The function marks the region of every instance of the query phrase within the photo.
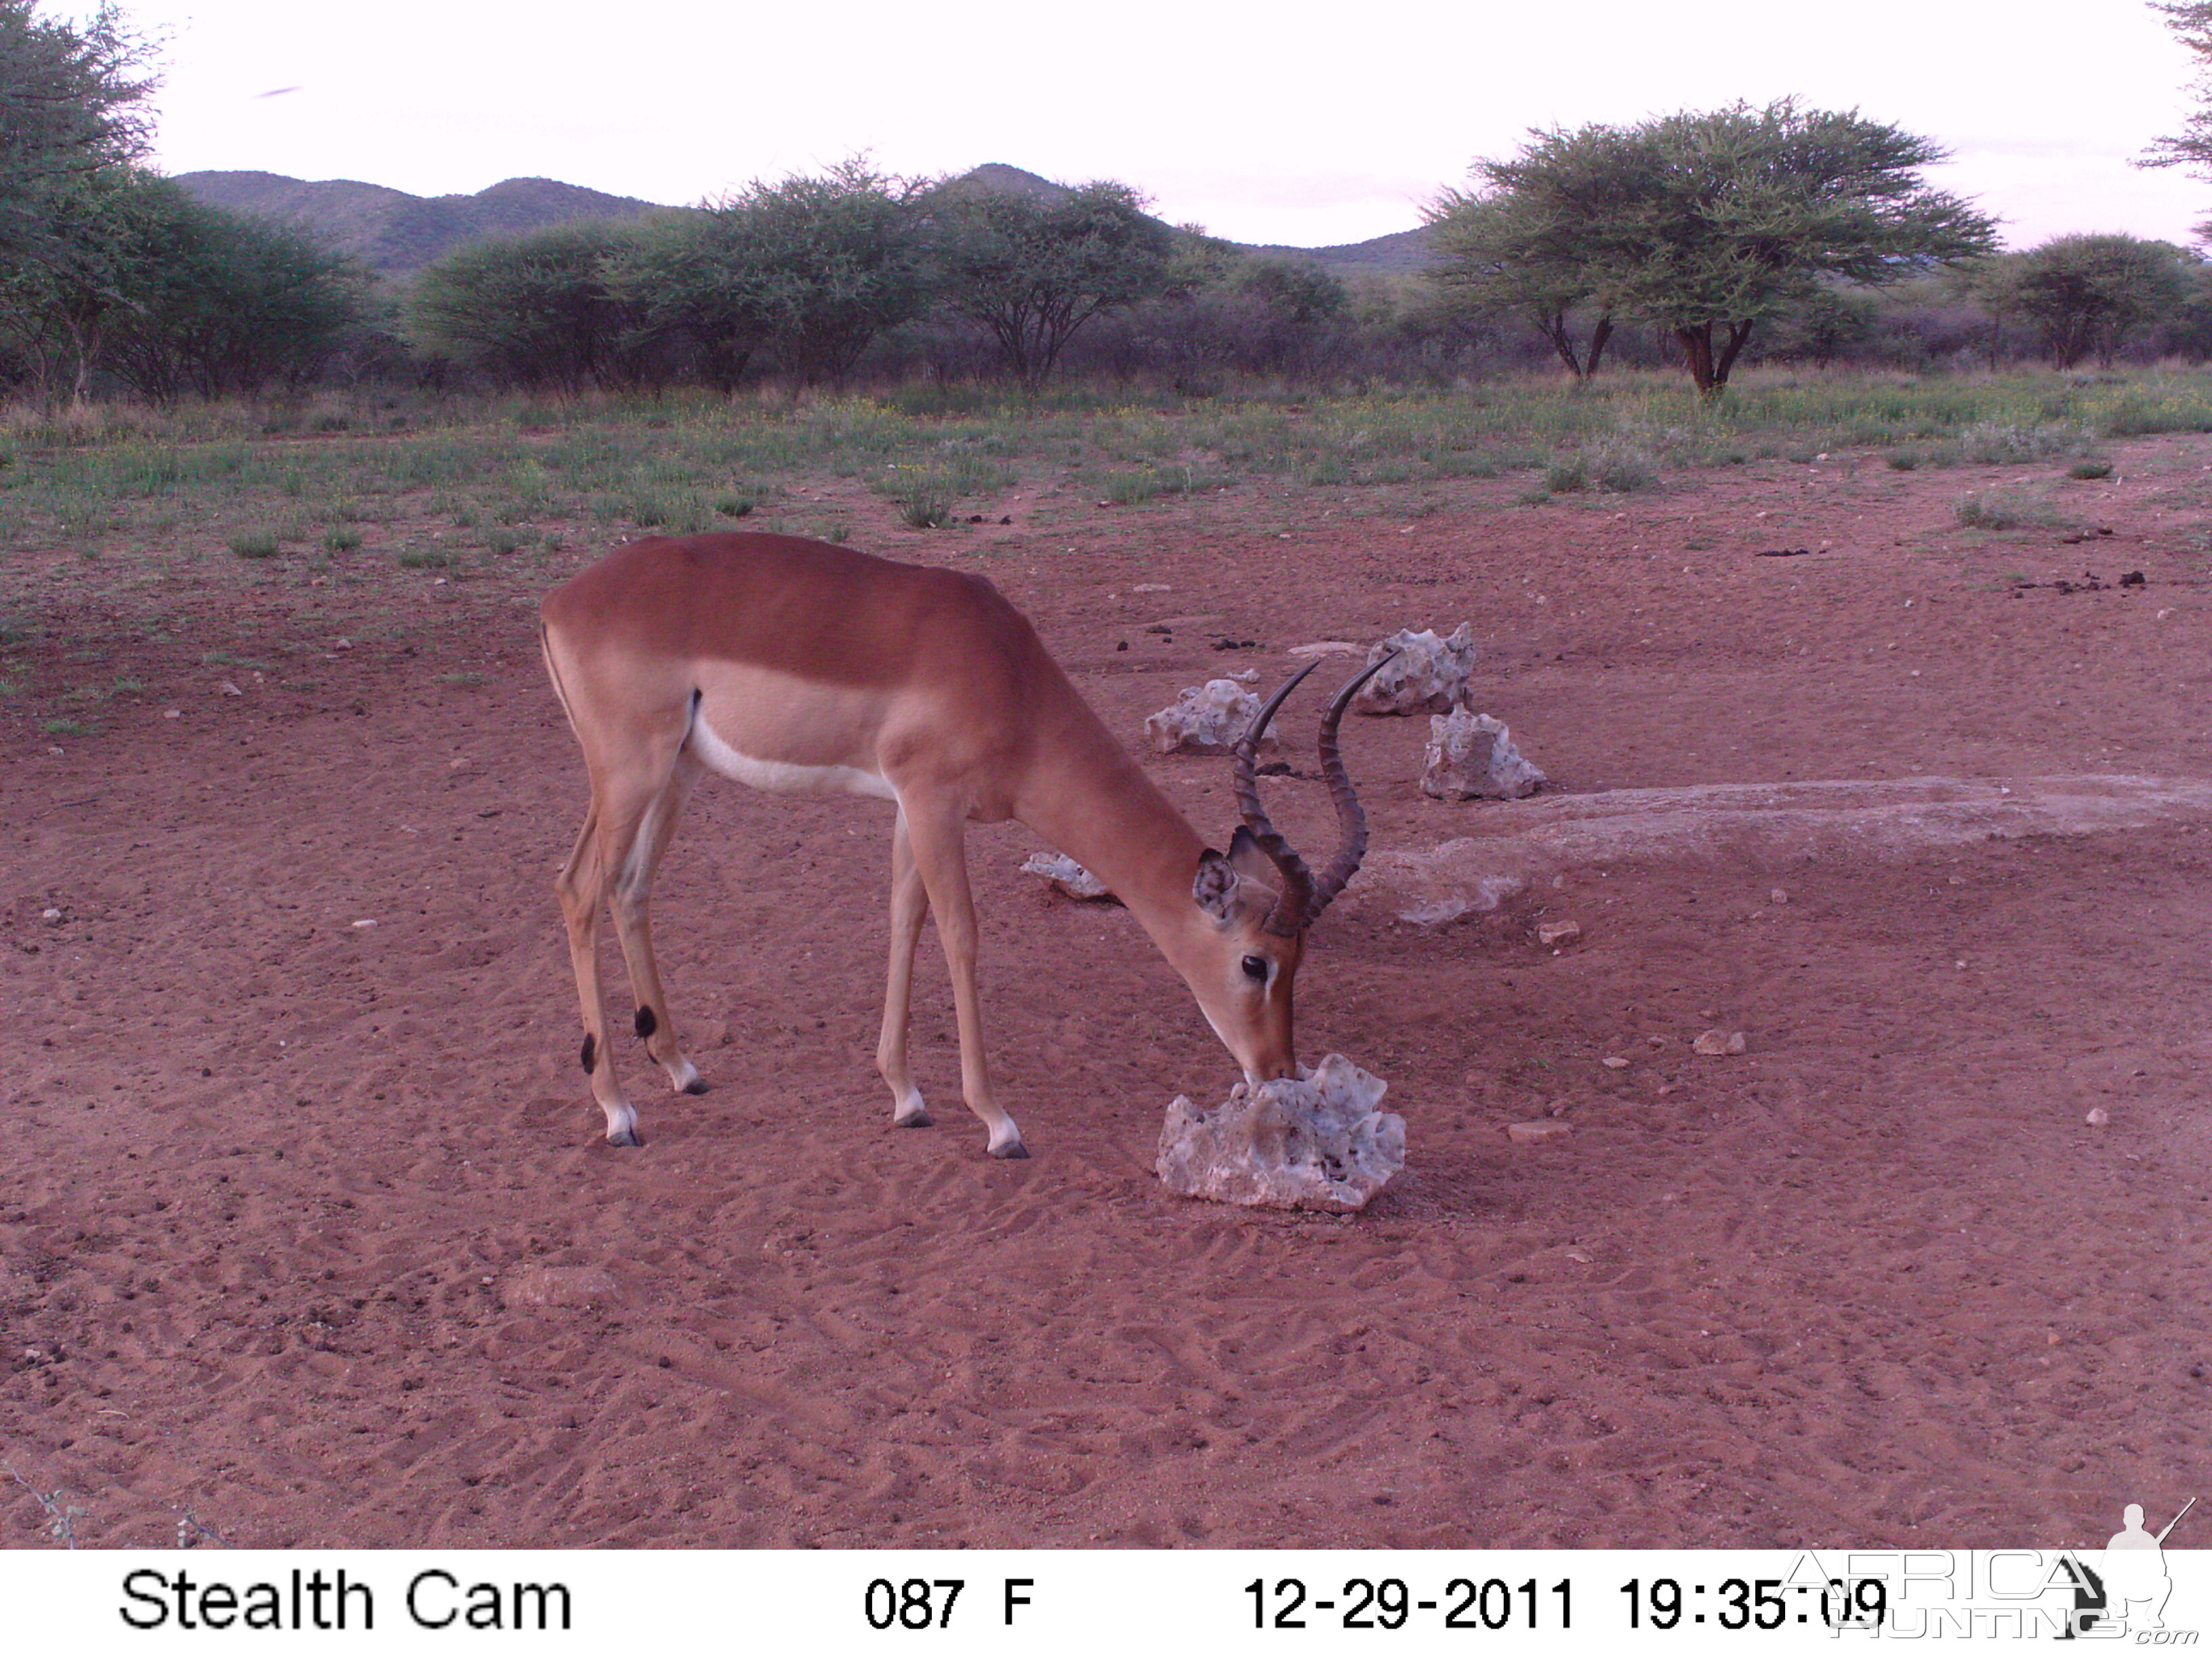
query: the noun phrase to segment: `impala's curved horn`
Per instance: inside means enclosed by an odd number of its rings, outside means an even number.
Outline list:
[[[1341,715],[1361,687],[1400,653],[1394,649],[1370,665],[1342,688],[1330,703],[1322,722],[1317,745],[1321,765],[1340,821],[1344,840],[1339,852],[1313,885],[1305,925],[1315,921],[1361,866],[1367,843],[1366,817],[1341,759],[1337,734]]]
[[[1260,799],[1255,772],[1256,747],[1279,705],[1318,663],[1310,663],[1284,684],[1262,708],[1233,748],[1235,791],[1243,821],[1256,843],[1281,873],[1284,884],[1276,902],[1261,926],[1267,931],[1284,937],[1295,936],[1304,927],[1314,890],[1313,876],[1303,859],[1272,824]]]

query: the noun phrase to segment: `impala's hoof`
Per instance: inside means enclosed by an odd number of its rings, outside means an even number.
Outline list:
[[[628,1128],[619,1131],[610,1131],[605,1138],[610,1145],[620,1147],[641,1147],[645,1144],[634,1128]]]
[[[1006,1160],[1028,1159],[1030,1156],[1024,1145],[1018,1139],[1003,1148],[991,1149],[991,1157]]]
[[[709,1085],[703,1079],[695,1075],[690,1080],[683,1086],[682,1092],[692,1096],[699,1096],[708,1092]]]
[[[927,1109],[920,1107],[895,1115],[894,1126],[903,1128],[917,1128],[932,1127],[934,1120]]]

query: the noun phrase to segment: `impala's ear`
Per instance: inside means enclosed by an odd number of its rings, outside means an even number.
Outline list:
[[[1229,859],[1210,847],[1202,853],[1193,883],[1192,894],[1195,903],[1217,922],[1228,923],[1235,913],[1237,891],[1241,878]]]
[[[1193,899],[1214,921],[1225,925],[1232,921],[1240,908],[1273,902],[1276,872],[1248,830],[1238,828],[1227,856],[1209,848],[1202,854],[1193,884]],[[1260,889],[1256,896],[1249,890]]]
[[[1261,848],[1251,830],[1246,826],[1239,825],[1232,838],[1227,860],[1241,876],[1272,888],[1280,880],[1279,873]]]

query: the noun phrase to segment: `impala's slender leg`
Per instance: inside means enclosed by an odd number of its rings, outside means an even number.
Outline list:
[[[570,855],[561,868],[555,884],[563,915],[574,976],[585,1031],[581,1063],[598,1096],[600,1058],[607,1046],[598,973],[598,906],[585,896],[597,890],[596,865],[599,858],[599,814],[596,799],[592,799]]]
[[[652,1057],[665,1069],[672,1088],[680,1092],[703,1093],[706,1088],[695,1066],[682,1052],[652,945],[649,912],[652,883],[673,836],[678,817],[704,769],[687,750],[679,756],[666,785],[649,805],[626,857],[618,865],[612,884],[611,905],[617,936],[630,976],[636,1009],[636,1028]]]
[[[902,1127],[927,1127],[933,1121],[911,1074],[908,1048],[914,956],[929,908],[928,894],[914,856],[903,809],[896,821],[892,845],[892,873],[888,977],[884,1016],[877,1057],[878,1069],[894,1096],[894,1124]]]
[[[680,724],[671,732],[654,733],[620,764],[591,764],[592,801],[574,850],[555,883],[566,921],[585,1034],[580,1058],[606,1121],[608,1140],[617,1146],[638,1146],[635,1115],[617,1080],[597,961],[599,919],[617,883],[641,852],[641,831],[654,804],[669,787],[684,731]]]
[[[991,1085],[985,1055],[975,969],[978,929],[963,848],[963,812],[959,807],[927,806],[907,820],[912,854],[927,891],[950,969],[957,1012],[964,1098],[988,1130],[988,1151],[994,1157],[1014,1158],[1028,1157],[1015,1121],[997,1104]],[[902,813],[908,804],[902,798]]]
[[[565,922],[584,1031],[580,1062],[588,1076],[592,1091],[605,1117],[607,1139],[617,1145],[636,1146],[635,1117],[616,1079],[598,965],[599,931],[605,888],[604,815],[595,798],[572,854],[556,881]]]

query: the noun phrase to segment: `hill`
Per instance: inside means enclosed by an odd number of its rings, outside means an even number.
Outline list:
[[[661,210],[658,204],[538,178],[509,179],[473,194],[424,198],[383,186],[352,180],[307,181],[262,172],[196,172],[179,175],[176,182],[198,200],[224,210],[303,223],[342,252],[353,255],[383,274],[402,274],[418,269],[455,247],[490,236],[515,234],[580,221],[633,220]]]
[[[985,163],[947,182],[944,190],[953,195],[1000,195],[1030,198],[1049,207],[1068,198],[1073,192],[1067,186],[1006,163]]]
[[[1432,261],[1428,228],[1424,226],[1353,244],[1306,248],[1273,245],[1243,246],[1243,251],[1255,254],[1303,259],[1319,265],[1339,276],[1409,274],[1425,269]]]
[[[459,246],[489,238],[586,221],[632,221],[663,209],[658,204],[539,178],[510,179],[473,194],[421,198],[395,189],[353,180],[307,181],[263,172],[204,171],[179,174],[176,181],[198,199],[228,210],[303,223],[337,247],[386,276],[410,273]],[[1427,229],[1419,228],[1353,244],[1315,248],[1231,244],[1243,252],[1310,260],[1340,276],[1413,272],[1428,264]],[[950,188],[1026,196],[1049,202],[1066,195],[1067,187],[1016,167],[994,162],[978,167],[953,181]]]
[[[1357,243],[1316,247],[1229,243],[1244,254],[1300,259],[1318,264],[1340,277],[1413,273],[1425,268],[1431,258],[1426,226]],[[1069,194],[1066,186],[1009,164],[987,162],[950,183],[949,189],[1027,197],[1049,204]]]

